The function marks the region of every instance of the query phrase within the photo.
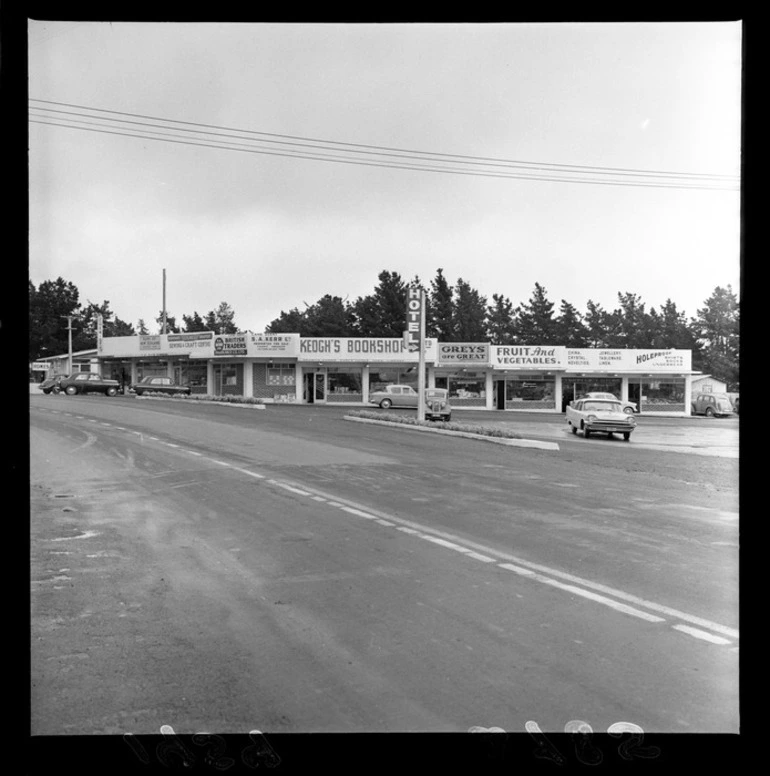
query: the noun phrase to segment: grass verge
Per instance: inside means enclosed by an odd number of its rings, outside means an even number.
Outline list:
[[[482,436],[509,439],[524,439],[519,433],[505,429],[467,423],[427,421],[428,420],[419,421],[415,418],[408,416],[396,414],[390,415],[386,413],[366,410],[353,410],[345,413],[349,416],[381,421],[400,425],[415,426],[423,426],[445,430],[476,434]]]

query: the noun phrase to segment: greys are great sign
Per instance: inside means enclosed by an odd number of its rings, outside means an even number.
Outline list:
[[[446,366],[462,365],[463,366],[485,366],[489,365],[490,349],[489,343],[439,343],[437,347],[437,365]]]

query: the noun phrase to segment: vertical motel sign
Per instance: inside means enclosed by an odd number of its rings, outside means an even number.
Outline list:
[[[417,420],[423,420],[425,416],[425,350],[424,346],[425,338],[425,314],[424,293],[418,286],[410,285],[407,289],[406,329],[404,333],[404,341],[408,352],[419,352],[418,379],[418,395]]]
[[[422,293],[421,288],[409,285],[407,293],[406,330],[404,336],[408,352],[419,352],[421,343],[421,327],[423,316],[423,306]]]

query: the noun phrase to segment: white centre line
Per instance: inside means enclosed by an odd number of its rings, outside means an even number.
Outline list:
[[[731,643],[729,640],[712,634],[702,630],[691,627],[690,626],[677,624],[673,626],[673,629],[680,631],[699,639],[707,641],[711,643],[722,645],[726,645]]]
[[[651,610],[693,623],[737,639],[739,631],[676,610],[570,574],[526,561],[463,539],[467,547],[450,540],[458,537],[438,531],[425,533],[425,527],[399,518],[392,518],[395,522],[385,519],[386,515],[374,509],[370,512],[352,505],[329,498],[275,479],[267,479],[264,475],[214,459],[206,458],[210,462],[233,469],[249,476],[260,479],[290,492],[324,502],[343,511],[404,532],[488,564],[497,563],[498,567],[511,571],[523,577],[563,590],[609,607],[617,611],[654,623],[666,622],[663,618],[614,599],[629,601]],[[731,644],[729,640],[687,625],[677,624],[673,628],[688,635],[720,645]],[[476,552],[473,548],[489,551],[490,555]],[[500,562],[500,559],[516,561],[516,563]],[[609,595],[602,595],[591,590],[599,590]],[[172,447],[179,448],[175,444],[165,443]],[[191,454],[202,455],[193,451],[187,450]],[[553,577],[568,581],[563,582]]]
[[[244,469],[236,467],[236,471],[238,471],[249,476],[259,479],[265,479],[264,475],[257,473]]]

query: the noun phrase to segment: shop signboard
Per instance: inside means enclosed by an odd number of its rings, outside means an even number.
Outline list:
[[[139,352],[153,352],[161,350],[161,335],[139,335]]]
[[[224,357],[243,356],[247,355],[247,334],[239,333],[241,334],[215,335],[213,342],[213,357]]]
[[[175,355],[193,355],[204,350],[208,353],[211,348],[214,335],[213,332],[192,332],[188,333],[174,333],[166,335],[168,348],[169,352]]]
[[[103,337],[101,349],[99,355],[103,357],[114,357],[118,358],[151,356],[169,356],[200,355],[204,357],[208,355],[212,348],[213,332],[196,332],[192,333],[173,333],[162,335],[144,335],[120,337]]]
[[[533,369],[548,370],[565,369],[567,365],[567,348],[563,346],[554,346],[517,345],[513,346],[491,346],[491,363],[493,368],[502,370]]]
[[[300,350],[300,335],[295,333],[289,333],[277,334],[265,333],[263,334],[250,334],[247,346],[248,355],[256,357],[298,357]]]
[[[338,362],[401,362],[416,363],[419,359],[419,352],[410,352],[403,338],[336,338],[332,337],[310,338],[301,337],[299,345],[299,362],[308,361],[333,363]],[[435,361],[436,347],[436,339],[425,338],[425,361]]]
[[[670,349],[567,349],[568,371],[594,371],[631,372],[650,373],[687,372],[691,371],[691,351]]]
[[[488,366],[490,357],[490,345],[486,343],[438,343],[437,348],[437,366]]]

